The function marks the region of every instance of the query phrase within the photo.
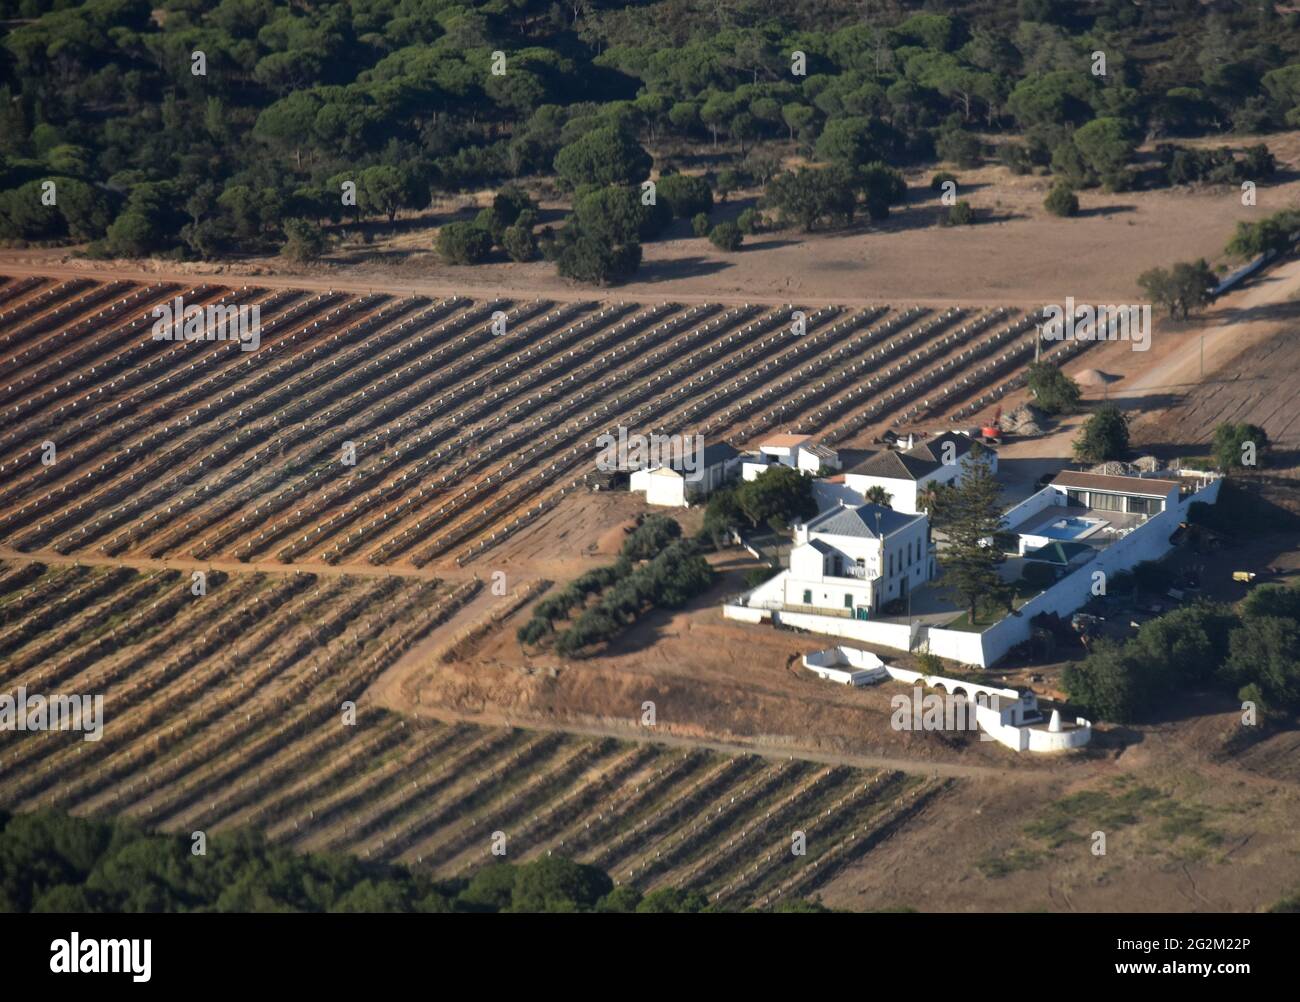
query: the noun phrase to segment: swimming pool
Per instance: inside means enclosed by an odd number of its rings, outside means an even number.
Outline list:
[[[1057,540],[1071,540],[1081,538],[1108,524],[1104,520],[1071,516],[1056,520],[1036,530],[1034,534]]]

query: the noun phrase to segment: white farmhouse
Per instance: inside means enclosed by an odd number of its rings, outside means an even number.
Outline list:
[[[779,434],[760,443],[757,455],[742,464],[742,478],[747,481],[754,479],[765,470],[774,465],[783,465],[814,476],[824,468],[839,469],[840,465],[838,455],[835,450],[817,443],[811,435]]]
[[[705,497],[724,483],[739,463],[739,452],[726,442],[712,443],[702,449],[699,469],[689,469],[680,458],[665,465],[655,465],[630,473],[629,490],[645,492],[647,504],[661,506],[686,507],[691,503]]]
[[[935,575],[935,564],[928,537],[928,518],[922,514],[904,514],[883,506],[866,504],[854,507],[842,506],[823,512],[805,524],[796,525],[789,569],[762,585],[749,599],[752,603],[865,620],[880,611],[882,604],[901,597]]]
[[[890,506],[897,511],[914,514],[921,510],[919,500],[927,486],[943,484],[959,484],[964,470],[964,462],[976,445],[980,445],[978,458],[987,464],[992,474],[997,472],[997,453],[966,435],[949,431],[902,451],[884,450],[873,455],[844,473],[844,483],[860,495],[877,486],[882,487],[890,496]]]

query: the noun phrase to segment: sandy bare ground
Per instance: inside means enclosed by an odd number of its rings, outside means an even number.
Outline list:
[[[1130,302],[1137,294],[1136,277],[1147,268],[1202,256],[1214,262],[1238,221],[1258,219],[1300,201],[1300,179],[1286,175],[1259,186],[1257,206],[1241,206],[1240,191],[1232,186],[1121,193],[1083,192],[1080,217],[1058,220],[1041,206],[1052,181],[1048,177],[1014,175],[999,165],[959,172],[959,196],[970,201],[983,221],[973,227],[947,228],[937,225],[942,207],[928,185],[930,170],[909,172],[910,199],[881,226],[807,236],[791,229],[755,236],[739,254],[722,254],[679,221],[666,237],[644,245],[644,264],[636,280],[617,290],[631,300],[734,303],[799,301],[856,306],[885,302],[933,305],[1036,305],[1073,295],[1077,301]],[[372,245],[347,244],[322,265],[295,271],[276,258],[252,259],[232,264],[81,261],[64,251],[0,251],[0,273],[65,277],[87,273],[140,280],[245,280],[261,286],[474,296],[590,298],[590,291],[559,280],[551,263],[491,263],[467,268],[441,265],[431,247],[438,227],[452,215],[436,209],[400,221],[395,232],[378,231]],[[1300,161],[1300,132],[1234,140],[1236,146],[1265,141],[1283,166]],[[717,218],[738,214],[751,200],[745,199],[717,207]]]

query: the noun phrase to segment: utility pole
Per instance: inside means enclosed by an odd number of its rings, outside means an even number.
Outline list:
[[[1204,334],[1201,334],[1200,339],[1200,378],[1203,382],[1204,374]]]

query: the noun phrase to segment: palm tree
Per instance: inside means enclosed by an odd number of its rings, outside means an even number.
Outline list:
[[[869,503],[889,507],[892,500],[892,495],[879,485],[873,485],[864,492],[864,498]]]

